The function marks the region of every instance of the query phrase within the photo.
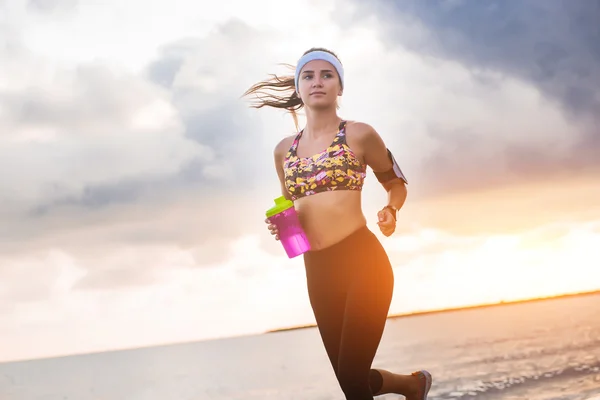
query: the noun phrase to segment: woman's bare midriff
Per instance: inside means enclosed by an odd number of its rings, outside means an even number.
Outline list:
[[[366,224],[366,220],[362,212],[360,192],[339,190],[311,195],[299,199],[294,202],[302,225],[312,250],[320,250],[331,246],[339,242]]]

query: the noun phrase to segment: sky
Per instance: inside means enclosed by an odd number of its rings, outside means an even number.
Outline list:
[[[279,110],[254,110],[241,95],[249,86],[273,73],[286,73],[280,63],[294,64],[304,51],[317,45],[335,50],[345,66],[346,86],[339,113],[343,118],[367,122],[378,131],[407,174],[409,194],[394,237],[380,237],[394,265],[396,285],[390,313],[402,313],[600,289],[600,254],[592,247],[600,242],[600,118],[595,111],[600,105],[600,38],[598,1],[382,1],[297,0],[289,13],[273,0],[210,2],[142,0],[0,0],[0,327],[0,362],[253,334],[272,329],[313,323],[301,257],[290,260],[266,229],[264,213],[280,193],[272,156],[275,143],[295,130],[292,118]],[[370,171],[363,194],[368,226],[377,233],[376,211],[385,204],[387,196]]]

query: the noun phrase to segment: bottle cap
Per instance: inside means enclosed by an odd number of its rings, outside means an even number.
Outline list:
[[[283,196],[280,196],[274,200],[275,204],[273,207],[266,211],[266,214],[267,218],[293,207],[294,207],[294,205],[292,201],[287,199]]]

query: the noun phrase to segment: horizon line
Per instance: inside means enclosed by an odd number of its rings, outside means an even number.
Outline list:
[[[130,351],[182,345],[248,337],[265,335],[304,329],[316,328],[318,325],[314,324],[300,325],[273,329],[260,332],[220,336],[209,338],[171,342],[166,342],[140,346],[136,347],[121,347],[103,350],[52,355],[33,358],[18,358],[14,359],[0,360],[0,365],[15,363],[21,363],[63,358],[84,356],[125,351]],[[394,319],[418,317],[436,314],[458,312],[478,309],[499,307],[525,303],[530,303],[585,296],[600,295],[600,288],[594,290],[559,294],[514,300],[503,300],[498,302],[477,304],[464,306],[425,310],[393,314],[388,315],[387,319]]]
[[[502,300],[498,302],[483,303],[472,305],[433,309],[400,313],[392,314],[388,315],[387,320],[416,317],[430,315],[488,308],[493,308],[516,304],[540,302],[544,301],[593,295],[600,295],[600,289],[596,289],[588,291],[568,293],[536,297],[511,300]],[[267,334],[290,331],[313,328],[317,328],[317,324],[311,324],[301,325],[272,329],[262,333]]]

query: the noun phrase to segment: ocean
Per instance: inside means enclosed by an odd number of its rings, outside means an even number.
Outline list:
[[[405,373],[424,368],[433,374],[434,382],[429,399],[435,399],[600,400],[600,294],[557,299],[389,319],[374,366]],[[250,336],[122,351],[0,364],[0,400],[210,400],[342,400],[343,396],[334,378],[316,329],[308,328]],[[376,399],[403,399],[397,395],[385,395]]]

